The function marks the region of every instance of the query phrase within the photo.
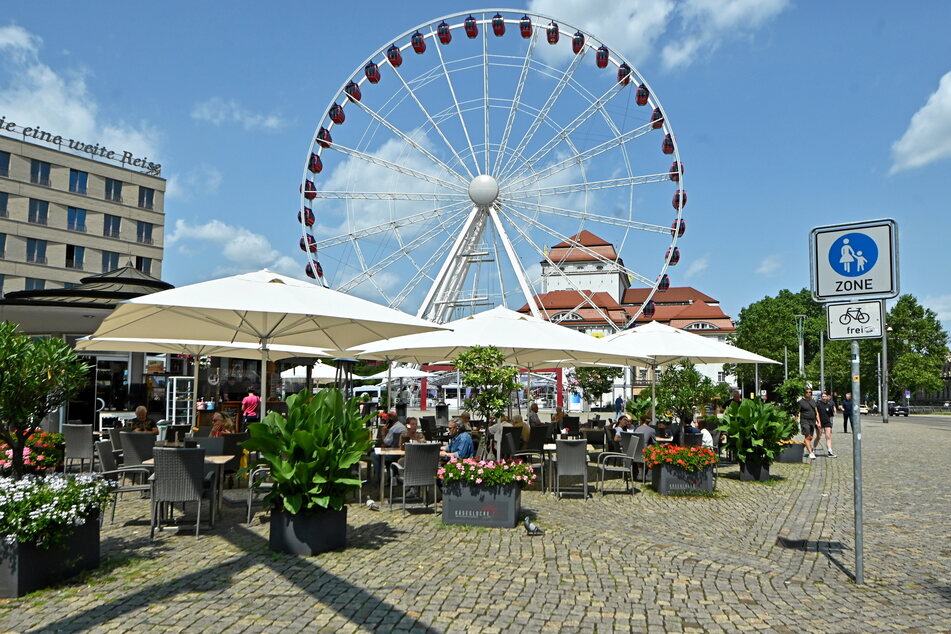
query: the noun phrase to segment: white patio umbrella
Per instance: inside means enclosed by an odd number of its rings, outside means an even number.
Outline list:
[[[336,377],[337,367],[319,362],[315,362],[311,368],[311,378],[320,381],[333,381]],[[307,366],[301,365],[281,372],[281,379],[305,379],[307,376]]]
[[[770,359],[728,344],[656,322],[649,322],[643,325],[608,336],[604,340],[620,353],[650,357],[652,373],[651,389],[652,405],[652,419],[656,421],[656,413],[653,406],[656,378],[656,367],[688,360],[694,363],[779,363]]]
[[[180,339],[252,344],[258,346],[263,364],[268,360],[268,350],[275,345],[294,345],[333,350],[341,350],[372,341],[414,333],[443,329],[440,325],[352,296],[307,282],[263,270],[194,284],[135,298],[122,303],[102,322],[93,337]],[[261,371],[262,418],[266,411],[266,372]]]
[[[365,380],[378,379],[416,379],[432,377],[432,373],[404,366],[395,367],[391,366],[387,371],[383,371],[366,377],[360,377]]]

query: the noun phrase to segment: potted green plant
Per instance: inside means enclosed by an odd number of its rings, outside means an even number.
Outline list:
[[[780,441],[781,448],[779,453],[776,458],[776,462],[781,463],[792,463],[790,464],[802,463],[805,453],[805,444],[790,438],[785,440]]]
[[[712,449],[705,447],[684,447],[673,445],[653,444],[644,449],[644,458],[646,467],[652,469],[652,487],[662,495],[695,492],[709,492],[713,490],[713,469],[717,461],[716,453]]]
[[[781,442],[791,437],[796,431],[796,421],[786,412],[776,405],[756,400],[745,399],[741,402],[731,404],[725,412],[718,431],[726,434],[725,447],[733,454],[740,465],[741,473],[741,480],[748,481],[752,480],[765,481],[769,479],[769,466],[776,458],[782,447]]]
[[[454,458],[438,470],[437,475],[443,483],[443,523],[493,527],[514,527],[519,519],[521,489],[535,481],[536,476],[531,466],[519,460],[502,459],[498,461],[470,459],[459,460]]]
[[[58,473],[42,477],[28,475],[18,479],[0,476],[0,597],[17,597],[71,577],[84,570],[95,568],[99,565],[100,553],[99,512],[109,500],[110,483],[90,475],[66,476]]]
[[[249,425],[250,438],[242,444],[245,449],[260,454],[256,465],[268,466],[273,487],[264,500],[271,506],[269,543],[272,549],[281,552],[309,555],[345,547],[347,510],[345,500],[348,493],[359,489],[361,483],[352,468],[373,445],[365,424],[373,415],[360,416],[358,399],[346,400],[338,389],[325,389],[314,395],[303,392],[287,398],[287,416],[271,411],[263,421]]]

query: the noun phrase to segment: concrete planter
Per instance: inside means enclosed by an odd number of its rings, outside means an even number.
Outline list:
[[[750,462],[740,462],[740,481],[758,481],[763,482],[768,481],[770,477],[769,468],[769,464],[758,462],[748,461]]]
[[[292,514],[282,509],[271,511],[269,545],[273,551],[309,556],[346,547],[347,508],[345,507],[338,511],[329,509],[296,514]]]
[[[29,593],[66,580],[86,570],[97,568],[100,562],[100,536],[99,513],[95,512],[67,538],[61,547],[50,549],[40,548],[33,544],[16,542],[8,543],[0,537],[0,597],[6,598],[19,597]]]
[[[713,492],[713,465],[708,466],[700,471],[688,471],[682,468],[667,464],[659,464],[652,467],[652,487],[661,495],[696,492]]]
[[[776,462],[783,463],[803,463],[805,445],[802,443],[792,444],[784,445],[776,459]]]
[[[499,486],[484,486],[452,481],[443,487],[443,522],[447,524],[511,528],[516,525],[520,511],[521,488],[515,484]]]

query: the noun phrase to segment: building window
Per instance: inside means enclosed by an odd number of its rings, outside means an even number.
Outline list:
[[[707,322],[696,322],[684,326],[684,330],[692,331],[705,330],[719,330],[719,327],[711,323]]]
[[[74,193],[83,194],[87,194],[87,187],[88,173],[74,169],[70,169],[69,191]]]
[[[73,288],[78,286],[78,283],[72,282],[64,282],[64,289],[68,289]]]
[[[0,151],[0,176],[9,177],[10,153],[5,151]]]
[[[25,280],[25,290],[45,290],[45,280],[41,279],[27,277]]]
[[[0,274],[0,297],[2,297],[3,293],[3,288],[5,279],[5,275],[4,274]]]
[[[0,233],[0,258],[5,258],[5,251],[6,239],[7,235],[4,233]]]
[[[721,383],[725,381],[726,377],[726,373],[722,371],[719,371],[717,375],[717,381]]]
[[[102,272],[106,273],[119,268],[119,252],[102,251]]]
[[[8,213],[7,209],[9,194],[6,192],[0,192],[0,217],[7,217]]]
[[[147,275],[151,275],[151,270],[152,258],[140,256],[136,256],[135,264],[135,268],[139,271]]]
[[[103,234],[105,237],[118,238],[120,237],[121,218],[113,215],[105,214],[104,217],[104,227]]]
[[[78,208],[70,207],[68,209],[68,222],[67,226],[68,230],[82,232],[86,232],[86,210]]]
[[[153,209],[154,199],[154,189],[141,186],[139,188],[139,200],[138,205],[140,208]]]
[[[49,204],[48,202],[34,199],[30,199],[29,204],[28,221],[31,223],[44,225],[48,224],[48,210]]]
[[[31,175],[30,179],[31,183],[47,186],[50,186],[50,163],[31,158]]]
[[[122,202],[122,182],[117,180],[106,178],[105,181],[105,199],[111,201],[118,202]]]
[[[31,263],[42,264],[46,265],[47,261],[46,254],[47,241],[33,238],[27,238],[27,244],[26,261]]]
[[[583,318],[578,314],[574,312],[568,312],[558,313],[551,318],[551,322],[558,323],[566,321],[581,321]]]
[[[73,269],[83,269],[84,255],[85,248],[81,246],[67,245],[66,250],[66,256],[65,267]]]
[[[136,239],[139,243],[151,245],[153,242],[152,236],[153,224],[148,222],[138,221],[137,224],[137,235]]]

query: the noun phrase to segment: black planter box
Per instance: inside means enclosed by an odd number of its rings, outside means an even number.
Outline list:
[[[740,481],[757,481],[764,482],[770,480],[769,465],[764,463],[763,462],[740,462]]]
[[[443,522],[447,524],[491,527],[512,528],[517,524],[520,508],[521,488],[515,484],[488,487],[459,482],[450,482],[443,487]]]
[[[805,445],[801,443],[796,444],[784,445],[776,459],[776,462],[783,463],[803,463]]]
[[[703,470],[692,472],[666,463],[655,465],[652,469],[652,485],[656,492],[662,495],[695,492],[713,492],[713,465],[707,466]]]
[[[338,511],[330,509],[296,514],[289,513],[283,509],[271,511],[269,545],[273,551],[309,556],[346,547],[347,506]]]
[[[50,549],[44,549],[31,544],[14,542],[9,544],[0,536],[0,596],[5,598],[18,597],[60,582],[76,575],[83,571],[98,568],[100,561],[100,537],[99,514],[97,511],[87,518],[83,525],[76,527],[71,536],[67,537],[61,547]]]

